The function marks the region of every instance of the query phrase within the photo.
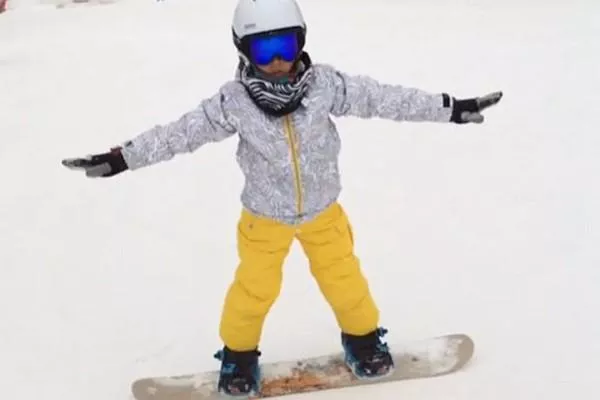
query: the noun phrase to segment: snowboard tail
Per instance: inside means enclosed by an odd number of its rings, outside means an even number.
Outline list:
[[[390,347],[395,364],[393,372],[387,376],[376,379],[360,379],[354,376],[344,361],[344,356],[342,352],[296,360],[279,361],[261,364],[262,375],[260,393],[246,398],[257,399],[349,387],[439,376],[459,371],[472,357],[474,350],[474,341],[466,334],[450,334],[397,345]],[[217,392],[218,370],[192,374],[144,378],[134,381],[132,385],[132,392],[136,400],[220,400],[227,397]]]

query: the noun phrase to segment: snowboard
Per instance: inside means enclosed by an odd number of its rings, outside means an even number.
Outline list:
[[[356,378],[345,364],[343,352],[291,360],[277,361],[261,364],[261,393],[244,398],[257,399],[374,384],[440,376],[459,371],[471,358],[474,351],[474,342],[467,334],[456,333],[396,344],[390,348],[396,366],[391,374],[374,380],[365,380]],[[131,388],[134,398],[138,400],[220,400],[228,398],[216,390],[219,371],[213,370],[192,374],[142,378],[133,382]]]

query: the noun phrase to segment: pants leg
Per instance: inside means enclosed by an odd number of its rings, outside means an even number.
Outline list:
[[[359,260],[354,253],[354,241],[351,227],[346,214],[340,204],[335,203],[314,220],[300,226],[297,236],[309,260],[311,272],[317,282],[322,293],[334,312],[338,323],[343,332],[355,335],[363,335],[376,329],[379,321],[379,311],[370,292],[367,281],[362,273]]]
[[[220,328],[220,336],[226,346],[234,350],[242,351],[255,349],[259,343],[265,318],[280,292],[282,280],[282,267],[285,259],[289,252],[294,236],[295,228],[264,218],[255,216],[243,210],[238,226],[237,236],[240,261],[234,279],[227,292],[222,313]]]

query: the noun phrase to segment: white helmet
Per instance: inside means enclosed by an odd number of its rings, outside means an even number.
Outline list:
[[[306,25],[301,11],[299,6],[295,0],[239,0],[234,12],[232,27],[234,43],[238,50],[245,54],[243,39],[248,36],[261,33],[286,29],[296,29],[299,31],[300,49],[304,46],[306,31]]]

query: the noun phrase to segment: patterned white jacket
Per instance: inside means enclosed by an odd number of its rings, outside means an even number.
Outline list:
[[[336,201],[341,189],[338,167],[338,155],[340,148],[340,137],[331,117],[352,116],[363,118],[375,117],[399,121],[416,121],[449,122],[452,110],[452,99],[446,94],[431,94],[418,89],[380,83],[367,76],[351,76],[325,64],[314,64],[310,87],[300,107],[294,112],[283,117],[275,117],[266,114],[255,105],[240,82],[233,80],[222,85],[216,94],[203,100],[197,107],[170,123],[147,130],[125,144],[122,153],[131,171],[170,159],[179,153],[192,152],[207,143],[220,141],[237,134],[239,139],[237,161],[245,177],[245,184],[241,196],[242,205],[250,212],[289,224],[298,224],[308,221]]]

